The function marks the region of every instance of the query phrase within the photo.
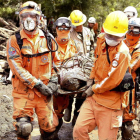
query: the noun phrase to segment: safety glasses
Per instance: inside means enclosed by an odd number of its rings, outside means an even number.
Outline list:
[[[131,18],[135,16],[135,13],[133,12],[125,12],[125,15],[129,18]]]
[[[60,26],[65,25],[67,27],[71,27],[71,21],[67,19],[58,19],[55,23],[55,25],[59,27]]]
[[[32,18],[36,18],[37,15],[35,13],[29,12],[28,13],[24,13],[20,15],[22,18],[27,18],[29,16]]]
[[[70,27],[64,27],[66,28],[60,27],[56,28],[60,31],[65,30],[66,31],[70,30]]]
[[[136,27],[136,26],[129,25],[128,28],[128,33],[129,35],[132,31],[132,33],[137,35],[140,34],[140,27]]]

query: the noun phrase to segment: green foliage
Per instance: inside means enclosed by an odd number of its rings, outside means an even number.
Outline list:
[[[103,23],[107,15],[111,12],[116,10],[120,10],[122,11],[128,6],[132,6],[136,7],[137,10],[140,15],[140,2],[137,0],[34,0],[36,3],[41,4],[41,10],[42,10],[44,15],[48,18],[52,16],[56,17],[54,18],[56,19],[61,16],[65,16],[68,17],[72,11],[73,10],[78,9],[82,11],[87,17],[88,18],[92,16],[95,17],[101,28]],[[0,16],[7,18],[13,18],[13,13],[19,8],[20,2],[24,2],[28,0],[0,0]]]

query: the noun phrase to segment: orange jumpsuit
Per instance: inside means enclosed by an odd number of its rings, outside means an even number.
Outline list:
[[[136,69],[140,67],[140,50],[139,45],[140,47],[140,42],[139,40],[136,44],[129,46],[128,44],[129,51],[131,55],[132,53],[131,57],[130,65],[131,71],[132,76],[135,83],[136,73],[135,71],[138,70]],[[133,113],[129,113],[129,106],[124,110],[124,114],[123,119],[124,123],[126,121],[131,121],[136,118],[135,109],[135,91],[133,88],[132,93],[132,107]],[[124,41],[124,42],[127,46],[127,37]],[[135,49],[138,48],[136,51],[135,50],[133,54],[132,55],[133,50]]]
[[[8,41],[7,44],[7,59],[11,70],[12,70],[13,74],[12,81],[13,89],[12,93],[14,104],[13,118],[15,119],[21,117],[29,116],[32,122],[33,120],[34,108],[37,115],[40,129],[45,131],[47,132],[51,132],[55,130],[55,128],[58,124],[58,119],[53,109],[53,104],[47,101],[47,97],[43,95],[34,88],[35,85],[38,81],[39,78],[43,83],[47,85],[51,76],[55,74],[52,68],[52,65],[51,52],[43,54],[43,55],[35,57],[31,57],[32,54],[41,53],[42,53],[49,50],[47,46],[47,42],[43,32],[40,29],[39,32],[34,36],[30,36],[25,33],[24,30],[20,30],[21,39],[23,39],[23,44],[21,50],[20,49],[17,43],[17,41],[15,35],[11,36]],[[60,60],[57,54],[57,52],[53,53],[52,54],[54,63],[56,64],[56,68],[60,64]],[[31,56],[29,58],[25,57],[25,55]]]
[[[67,44],[64,44],[64,45],[57,42],[59,46],[58,49],[58,54],[61,61],[61,62],[66,59],[73,56],[77,53],[77,49],[76,49],[74,41],[71,39],[70,39]],[[59,119],[63,117],[64,116],[63,112],[65,108],[66,109],[68,107],[69,101],[69,95],[58,95],[56,98],[54,95],[53,99],[54,103],[54,109]],[[66,49],[65,53],[61,48],[62,46],[66,48]]]
[[[105,41],[104,34],[100,34],[98,37],[97,42],[97,47],[95,53],[95,57],[96,57],[93,65],[90,77],[92,79],[94,79],[95,83],[92,87],[92,89],[94,93],[92,97],[88,97],[83,104],[80,110],[80,113],[77,119],[76,124],[74,128],[73,133],[74,140],[89,140],[89,138],[88,133],[92,131],[96,126],[98,127],[98,131],[99,139],[102,140],[115,140],[117,139],[117,135],[118,129],[122,124],[122,117],[123,113],[122,109],[126,107],[128,104],[128,99],[129,92],[123,92],[111,91],[111,88],[112,89],[119,85],[123,78],[129,65],[130,60],[131,58],[129,54],[129,50],[126,45],[122,42],[118,45],[114,47],[108,47],[109,56],[110,60],[111,63],[108,62],[106,52],[106,46]]]

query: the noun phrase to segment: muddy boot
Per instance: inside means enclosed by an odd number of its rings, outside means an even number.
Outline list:
[[[66,122],[70,122],[71,118],[72,107],[73,101],[73,99],[70,95],[69,99],[69,103],[68,108],[65,109],[64,119]]]
[[[63,123],[63,120],[61,119],[59,119],[59,125],[57,126],[55,131],[53,132],[49,132],[41,131],[41,136],[40,140],[60,140],[58,136],[58,132],[60,129]]]
[[[121,132],[122,136],[122,140],[131,140],[131,139],[133,135],[133,125],[132,121],[126,121],[128,122],[123,122],[122,127],[122,134]]]

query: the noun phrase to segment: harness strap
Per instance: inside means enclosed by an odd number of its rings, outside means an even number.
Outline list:
[[[17,42],[17,44],[18,44],[21,51],[23,44],[23,39],[21,39],[21,36],[19,31],[18,30],[15,34]],[[22,56],[29,58],[40,56],[44,55],[45,54],[51,52],[49,51],[45,51],[45,52],[33,54],[23,54],[22,52]]]
[[[17,42],[17,43],[19,46],[20,50],[21,50],[23,43],[23,39],[21,39],[20,31],[17,31],[15,34]]]
[[[21,39],[20,31],[17,31],[15,34],[17,42],[17,44],[19,45],[20,51],[22,49],[23,43],[23,39]],[[40,56],[41,56],[45,54],[50,52],[50,49],[49,51],[41,52],[43,53],[29,54],[23,54],[22,52],[22,56],[29,58]],[[52,47],[51,38],[48,38],[45,33],[44,31],[43,31],[47,40],[47,45],[49,45]],[[52,64],[54,69],[57,74],[58,71],[54,63],[53,63]],[[51,54],[52,62],[53,62],[53,59],[53,58]],[[49,44],[49,43],[50,43],[51,44]],[[51,53],[52,53],[52,52],[51,51]]]
[[[139,49],[140,49],[140,46],[139,46],[133,50],[131,54],[131,57],[135,51]]]
[[[110,60],[108,50],[108,44],[106,42],[106,51],[108,63],[110,64]]]

